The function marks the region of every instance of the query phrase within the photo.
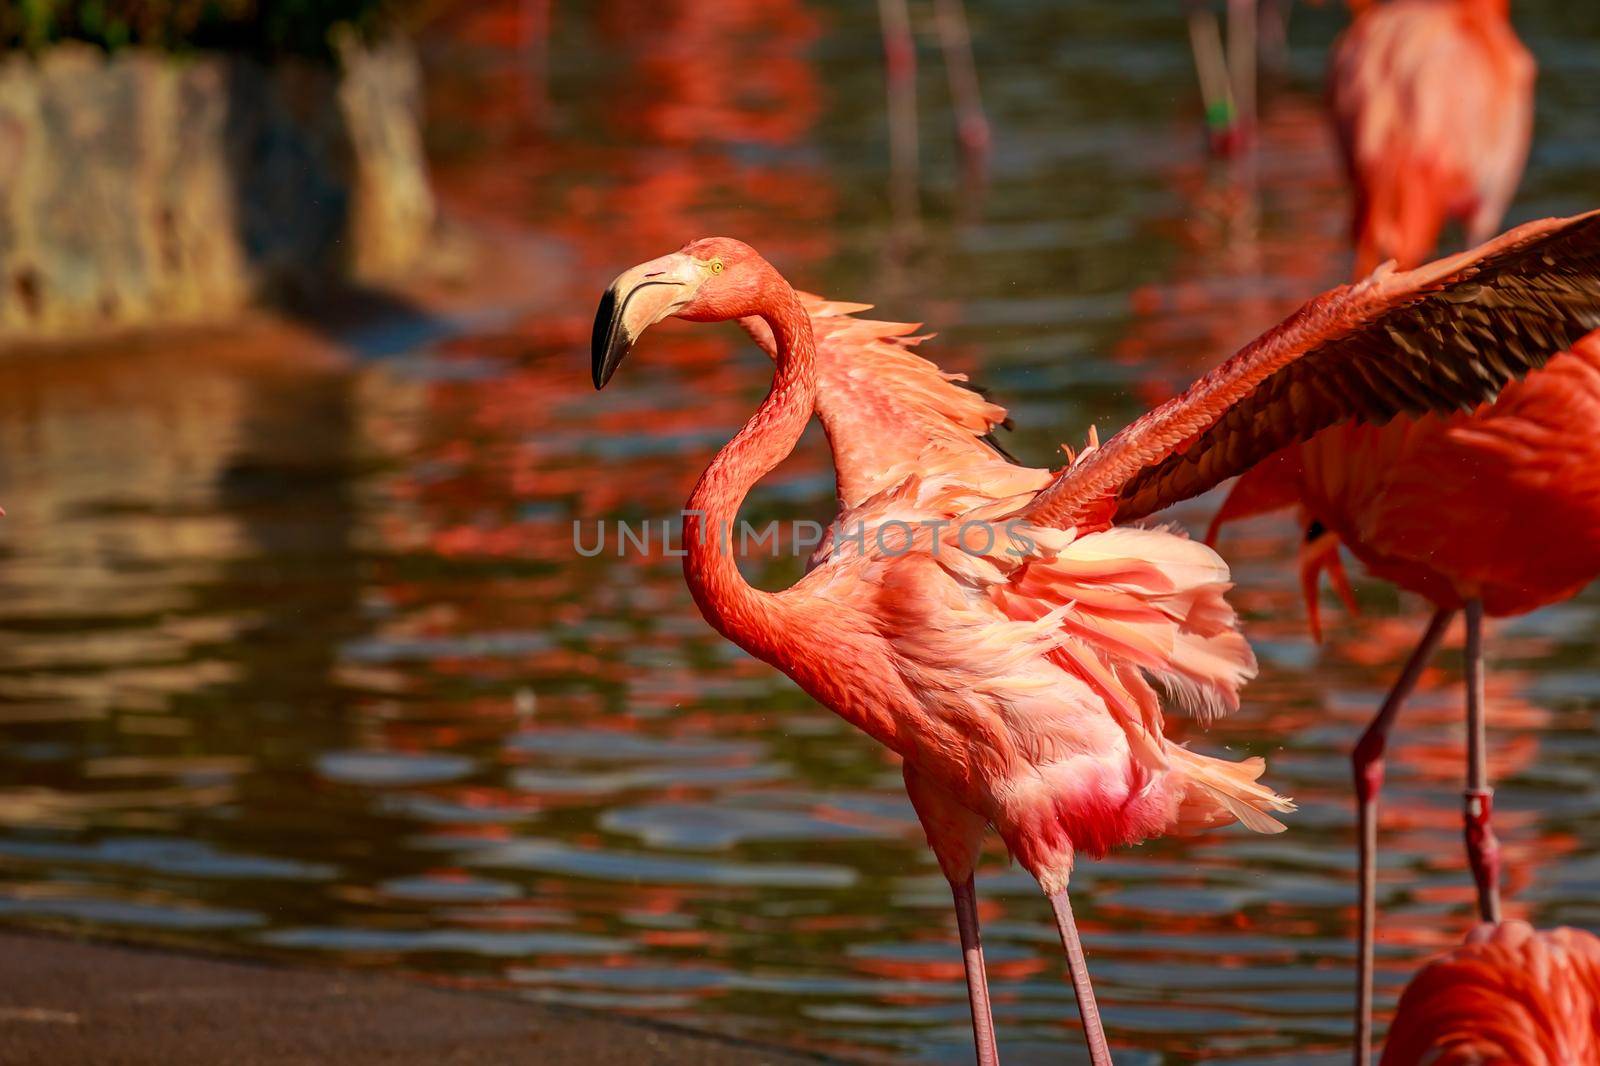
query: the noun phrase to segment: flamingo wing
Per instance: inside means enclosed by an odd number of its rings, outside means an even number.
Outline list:
[[[1569,218],[1531,222],[1473,250],[1404,272],[1385,266],[1360,283],[1336,288],[1316,298],[1174,398],[1125,428],[1103,446],[1085,451],[1020,513],[1034,524],[1088,529],[1141,518],[1243,473],[1281,448],[1343,421],[1383,424],[1397,415],[1468,410],[1493,399],[1507,382],[1523,377],[1600,325],[1600,210]]]
[[[942,462],[952,459],[976,465],[1006,463],[1005,453],[988,437],[995,427],[1008,424],[1006,410],[965,384],[966,375],[945,373],[914,350],[928,335],[917,335],[920,324],[877,321],[855,317],[871,305],[837,302],[803,292],[797,293],[811,320],[816,346],[819,415],[835,459],[841,503],[848,508],[905,480],[937,452]],[[769,355],[773,351],[770,329],[758,318],[740,322]]]

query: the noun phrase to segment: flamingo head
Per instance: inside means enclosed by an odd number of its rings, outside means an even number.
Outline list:
[[[763,288],[774,271],[748,244],[729,238],[712,237],[692,241],[676,252],[645,262],[619,274],[601,298],[592,334],[592,369],[595,388],[602,389],[646,328],[669,317],[704,322],[734,319],[757,313]]]

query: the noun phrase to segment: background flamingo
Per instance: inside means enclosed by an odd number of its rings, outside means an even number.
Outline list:
[[[1466,836],[1483,920],[1498,921],[1498,847],[1491,830],[1492,798],[1483,752],[1481,616],[1523,613],[1579,592],[1600,570],[1600,498],[1593,421],[1600,413],[1600,340],[1590,339],[1552,360],[1550,367],[1507,389],[1498,402],[1474,414],[1335,430],[1277,457],[1239,481],[1211,529],[1227,519],[1300,503],[1310,530],[1301,560],[1313,632],[1320,632],[1314,590],[1324,569],[1347,604],[1352,599],[1337,553],[1341,541],[1375,573],[1430,599],[1438,611],[1354,754],[1360,840],[1360,920],[1357,986],[1357,1062],[1370,1057],[1376,862],[1376,799],[1382,783],[1381,756],[1394,719],[1457,609],[1465,608],[1468,652]],[[1353,223],[1358,277],[1387,257],[1410,268],[1431,252],[1446,221],[1461,219],[1473,241],[1496,229],[1523,172],[1532,126],[1534,64],[1509,24],[1507,0],[1397,0],[1382,5],[1354,5],[1356,20],[1336,44],[1330,72],[1330,101],[1354,193]],[[1538,529],[1537,549],[1527,540]]]
[[[771,332],[777,373],[759,410],[702,474],[685,509],[686,578],[697,604],[713,627],[902,757],[907,789],[956,900],[981,1063],[997,1060],[973,899],[972,870],[988,824],[1051,898],[1094,1062],[1110,1061],[1066,887],[1076,853],[1237,820],[1260,832],[1282,829],[1271,814],[1293,806],[1256,782],[1263,762],[1223,763],[1166,741],[1154,681],[1204,717],[1231,711],[1255,663],[1223,598],[1227,570],[1211,552],[1169,531],[1115,527],[1219,483],[1303,434],[1352,417],[1389,417],[1401,405],[1452,407],[1487,394],[1542,359],[1543,344],[1515,345],[1489,359],[1476,349],[1475,332],[1487,328],[1508,337],[1569,337],[1599,322],[1600,216],[1530,225],[1472,254],[1328,293],[1102,448],[1093,443],[1060,475],[984,461],[981,473],[933,440],[900,481],[845,510],[836,526],[836,551],[790,590],[771,595],[748,586],[724,543],[746,493],[793,449],[819,400],[816,343],[805,305],[763,258],[736,240],[708,238],[619,275],[600,304],[594,336],[594,384],[602,388],[644,328],[668,316],[703,321],[758,317]],[[1404,345],[1400,374],[1374,378],[1394,358],[1392,338],[1426,327],[1436,335],[1428,351]],[[1008,542],[971,543],[962,524],[1003,522]],[[830,428],[833,447],[876,420],[870,417]]]
[[[1511,921],[1498,926],[1480,925],[1461,947],[1423,968],[1403,993],[1382,1060],[1382,1066],[1473,1066],[1484,1063],[1514,1063],[1518,1066],[1570,1066],[1600,1062],[1600,937],[1569,927],[1539,933],[1525,922]]]
[[[1389,3],[1358,6],[1355,20],[1334,46],[1330,77],[1330,101],[1356,198],[1353,229],[1357,248],[1357,272],[1364,275],[1386,257],[1411,266],[1430,255],[1446,222],[1458,219],[1466,228],[1469,246],[1495,233],[1520,181],[1531,141],[1536,65],[1509,23],[1509,0],[1395,0]]]

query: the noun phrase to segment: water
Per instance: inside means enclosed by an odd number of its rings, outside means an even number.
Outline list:
[[[538,283],[457,319],[365,333],[367,357],[333,362],[304,331],[251,345],[224,331],[0,366],[0,805],[0,920],[404,972],[892,1061],[963,1062],[971,1043],[946,889],[923,846],[891,760],[698,620],[673,559],[573,555],[570,522],[666,517],[763,391],[766,365],[731,327],[662,327],[599,397],[588,387],[587,334],[595,298],[614,271],[707,232],[747,236],[802,285],[937,328],[936,358],[985,382],[1017,418],[1011,448],[1042,465],[1057,443],[1118,426],[1346,271],[1340,180],[1321,124],[1316,81],[1337,12],[1296,10],[1289,83],[1268,93],[1265,146],[1253,172],[1204,162],[1183,32],[1168,2],[984,5],[972,14],[997,148],[986,195],[962,189],[936,48],[923,49],[921,236],[891,213],[872,5],[717,2],[559,9],[545,125],[513,96],[528,76],[489,4],[430,32],[430,127],[441,189],[469,216],[532,236]],[[1354,913],[1347,751],[1423,625],[1422,606],[1372,582],[1359,587],[1364,616],[1310,645],[1292,576],[1293,529],[1269,522],[1241,527],[1226,544],[1263,670],[1239,715],[1190,740],[1207,751],[1267,754],[1272,784],[1302,802],[1289,834],[1159,841],[1080,868],[1074,892],[1107,1020],[1126,1062],[1343,1062]],[[1493,759],[1512,916],[1600,927],[1599,594],[1493,629]],[[1380,998],[1385,1009],[1422,958],[1460,939],[1472,920],[1457,819],[1462,744],[1457,651],[1429,673],[1395,740],[1384,832]],[[1518,24],[1542,63],[1539,142],[1512,221],[1591,207],[1600,154],[1596,14],[1552,1],[1518,5]],[[978,874],[998,1024],[1010,1063],[1074,1061],[1081,1047],[1044,900],[996,849]],[[825,454],[814,435],[746,507],[751,519],[826,517],[832,500]],[[798,572],[792,560],[753,560],[751,579],[778,588]],[[1202,524],[1215,500],[1186,505],[1177,517]]]

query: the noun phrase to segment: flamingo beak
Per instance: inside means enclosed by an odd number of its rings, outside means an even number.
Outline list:
[[[1359,609],[1340,555],[1341,542],[1338,536],[1313,518],[1308,524],[1305,538],[1301,546],[1299,564],[1301,589],[1306,603],[1309,627],[1314,641],[1321,643],[1322,631],[1320,608],[1320,577],[1325,571],[1329,576],[1331,585],[1348,612],[1353,616],[1359,615]]]
[[[705,277],[705,272],[693,257],[680,252],[661,257],[635,267],[619,275],[602,296],[595,320],[592,337],[592,370],[595,389],[603,389],[633,345],[648,327],[680,311],[691,303]]]

